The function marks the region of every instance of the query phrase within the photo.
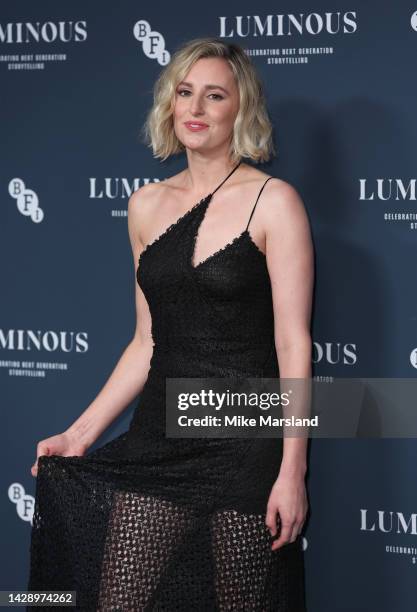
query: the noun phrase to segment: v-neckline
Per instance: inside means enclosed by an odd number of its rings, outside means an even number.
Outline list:
[[[141,252],[138,259],[138,265],[140,262],[142,257],[155,245],[156,245],[178,225],[190,215],[204,204],[208,204],[214,194],[242,163],[241,159],[236,166],[232,170],[219,184],[214,190],[205,196],[172,223],[160,234],[153,240],[147,244]],[[191,253],[191,261],[193,257],[194,252]],[[191,263],[191,267],[194,268]]]
[[[208,264],[219,256],[226,252],[237,244],[246,237],[249,244],[253,249],[256,252],[261,256],[262,260],[266,262],[266,254],[261,250],[257,244],[253,239],[248,229],[246,227],[241,233],[237,235],[233,238],[227,243],[211,254],[203,260],[196,264],[195,266],[191,264],[191,268],[196,271],[203,267],[206,263]]]
[[[153,248],[153,246],[157,244],[178,225],[184,220],[193,212],[203,204],[210,198],[212,194],[208,194],[195,204],[166,228],[166,229],[153,240],[147,244],[141,252],[138,259],[139,263],[141,259],[148,251],[148,250]]]
[[[204,259],[194,265],[193,262],[193,257],[190,262],[190,263],[193,270],[197,270],[208,262],[215,258],[223,252],[234,246],[238,242],[243,239],[248,230],[243,230],[240,234],[235,236],[234,238],[214,252],[209,255]],[[193,250],[193,256],[195,253]]]
[[[200,227],[204,219],[213,195],[237,169],[241,165],[241,160],[239,162],[220,184],[206,197],[205,201],[206,205],[203,210],[202,217],[196,225],[191,243],[191,251],[188,258],[188,264],[193,271],[197,271],[201,267],[207,262],[212,259],[225,250],[233,245],[245,236],[246,230],[242,231],[238,236],[236,236],[229,242],[209,255],[207,257],[196,264],[194,264],[195,250]]]

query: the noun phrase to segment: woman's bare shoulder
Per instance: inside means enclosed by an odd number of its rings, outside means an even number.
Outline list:
[[[165,197],[167,193],[179,188],[181,185],[181,181],[184,171],[172,176],[159,181],[147,183],[133,192],[129,200],[129,204],[131,204],[131,208],[141,208],[146,209]]]
[[[155,217],[156,213],[161,214],[164,202],[169,204],[178,189],[180,189],[182,172],[162,180],[145,184],[133,192],[129,198],[128,207],[128,219],[129,231],[135,234],[142,241],[142,236],[149,233],[149,225]]]
[[[273,190],[281,189],[281,190],[286,188],[284,187],[290,184],[278,177],[273,174],[270,174],[248,164],[243,164],[244,171],[241,176],[242,184],[245,184],[245,186],[249,186],[249,184],[258,184],[260,187],[268,178],[273,180],[268,181],[269,187],[268,191],[272,190],[271,189],[272,185],[274,185]]]
[[[132,193],[129,199],[128,209],[132,209],[131,212],[134,212],[136,209],[140,209],[148,207],[154,199],[158,197],[158,195],[163,188],[164,181],[158,181],[145,184],[136,190]]]
[[[158,201],[162,199],[164,191],[166,190],[165,181],[158,181],[145,184],[133,192],[129,198],[128,207],[128,217],[133,217],[139,221],[146,218],[150,214],[151,214]]]
[[[265,192],[264,196],[265,198],[267,193],[273,196],[279,195],[282,198],[286,199],[292,195],[294,196],[296,192],[295,188],[292,184],[285,180],[280,178],[274,174],[268,173],[248,164],[243,164],[244,171],[241,176],[242,180],[242,184],[257,183],[260,187],[268,180],[267,184],[268,188]]]
[[[305,214],[305,212],[302,198],[296,187],[288,181],[280,178],[272,173],[269,174],[255,168],[251,167],[242,178],[242,187],[245,188],[245,182],[249,188],[249,183],[256,183],[256,187],[254,187],[254,194],[258,193],[262,188],[262,197],[263,204],[257,212],[257,218],[261,221],[264,228],[275,226],[284,228]],[[266,181],[265,188],[262,187]]]
[[[142,243],[143,232],[147,225],[148,219],[152,217],[157,202],[160,198],[160,194],[163,189],[162,185],[163,181],[148,183],[135,190],[131,195],[128,202],[128,213],[127,211],[129,232],[132,239],[138,239]]]
[[[301,232],[301,229],[307,225],[307,213],[302,196],[296,187],[288,181],[273,177],[266,185],[262,194],[265,205],[261,207],[258,216],[263,220],[264,226],[269,234],[274,231],[276,234],[277,241],[283,235],[287,235],[295,229]]]

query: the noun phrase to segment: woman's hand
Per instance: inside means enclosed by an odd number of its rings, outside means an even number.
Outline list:
[[[87,449],[87,447],[78,441],[75,441],[72,435],[67,432],[63,432],[63,433],[53,436],[41,441],[37,445],[37,455],[36,460],[31,469],[31,473],[33,476],[37,476],[38,470],[38,460],[41,455],[79,456],[83,456]]]
[[[271,490],[267,506],[266,523],[272,536],[277,535],[277,520],[281,525],[281,533],[271,546],[272,550],[276,550],[285,544],[290,542],[294,542],[301,531],[307,514],[308,504],[304,476],[280,473]]]

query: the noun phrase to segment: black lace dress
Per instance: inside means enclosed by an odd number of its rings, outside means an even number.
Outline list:
[[[83,457],[40,456],[39,460],[31,544],[29,590],[76,590],[78,610],[115,612],[160,611],[248,611],[301,612],[305,610],[303,556],[301,538],[273,552],[271,548],[272,539],[265,524],[266,506],[272,485],[278,475],[282,454],[282,439],[165,438],[165,377],[279,376],[274,340],[272,296],[265,256],[254,243],[248,229],[258,198],[244,230],[234,240],[200,263],[193,263],[197,232],[213,195],[237,167],[216,188],[175,222],[142,252],[136,276],[150,306],[154,347],[149,374],[127,432]]]

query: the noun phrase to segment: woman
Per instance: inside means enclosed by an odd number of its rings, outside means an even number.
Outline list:
[[[195,39],[179,49],[156,83],[153,108],[144,127],[155,156],[163,159],[185,150],[188,168],[162,182],[143,186],[128,201],[128,224],[136,276],[137,325],[135,334],[105,386],[89,407],[64,433],[39,442],[32,474],[38,477],[32,537],[30,589],[76,590],[79,610],[237,610],[295,612],[305,611],[301,533],[307,510],[305,483],[306,463],[306,439],[185,439],[165,437],[165,377],[226,377],[231,376],[309,378],[311,360],[310,315],[313,278],[313,256],[309,226],[302,201],[294,187],[243,162],[243,157],[256,162],[267,160],[273,150],[271,130],[260,80],[243,50],[215,38]],[[87,449],[140,392],[140,399],[128,431],[106,445],[83,457]]]

